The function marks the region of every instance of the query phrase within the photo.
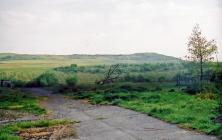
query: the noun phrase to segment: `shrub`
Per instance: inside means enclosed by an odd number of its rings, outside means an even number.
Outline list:
[[[56,75],[56,74],[51,72],[47,72],[45,73],[44,73],[41,75],[36,79],[37,85],[45,87],[55,86],[58,85],[59,81],[59,80]]]
[[[72,76],[66,79],[66,84],[71,87],[76,87],[77,81],[77,77],[76,76]]]

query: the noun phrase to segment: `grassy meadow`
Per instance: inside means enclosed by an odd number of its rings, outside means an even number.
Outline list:
[[[65,59],[59,60],[61,59],[57,59],[53,60],[20,60],[0,61],[0,75],[1,79],[9,79],[17,81],[26,82],[28,82],[36,78],[42,74],[43,73],[57,67],[68,66],[72,64],[77,64],[78,67],[83,67],[84,70],[92,68],[99,65],[101,66],[115,64],[115,62],[111,62],[104,59],[99,60],[95,59],[91,60],[92,59],[83,59],[85,60],[77,59]],[[77,78],[78,76],[79,83],[94,83],[96,80],[101,79],[108,67],[104,68],[102,67],[103,72],[99,72],[83,71],[79,71],[77,74]],[[146,74],[145,72],[143,73],[147,75],[147,76],[152,75],[157,73],[155,72],[150,72]],[[167,72],[162,73],[160,72],[157,74],[161,75],[165,75],[166,73]],[[132,74],[138,74],[138,70],[137,72],[130,73]],[[128,64],[133,64],[133,61]],[[175,73],[172,70],[171,73]]]
[[[29,81],[35,78],[44,72],[53,68],[61,66],[65,66],[73,64],[74,64],[78,61],[68,60],[28,60],[14,60],[10,61],[2,61],[0,64],[0,73],[1,77],[10,78],[8,79],[14,78],[20,80]],[[86,59],[83,63],[79,62],[78,65],[88,65],[92,63]]]

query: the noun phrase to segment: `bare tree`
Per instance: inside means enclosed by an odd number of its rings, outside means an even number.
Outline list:
[[[122,72],[121,71],[119,67],[121,65],[117,64],[115,65],[111,65],[107,73],[105,73],[104,79],[101,80],[96,82],[96,83],[101,85],[109,83],[112,83],[118,79],[119,79],[120,76]]]
[[[215,40],[212,40],[208,41],[204,36],[203,38],[202,33],[198,24],[196,24],[193,29],[191,36],[189,38],[188,45],[188,49],[189,55],[186,57],[191,60],[199,63],[200,73],[200,80],[202,83],[203,77],[203,63],[209,61],[213,60],[214,59],[213,54],[215,54],[217,52],[217,48]]]

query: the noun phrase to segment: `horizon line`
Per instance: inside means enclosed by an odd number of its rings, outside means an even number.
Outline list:
[[[127,53],[78,53],[62,54],[58,54],[54,53],[56,54],[44,53],[27,53],[11,52],[0,52],[0,54],[12,54],[27,55],[55,55],[59,56],[70,55],[126,55],[141,54],[147,54],[145,53],[150,54],[157,54],[162,55],[169,56],[177,58],[181,58],[179,57],[174,56],[163,54],[164,53],[150,52],[143,52]]]

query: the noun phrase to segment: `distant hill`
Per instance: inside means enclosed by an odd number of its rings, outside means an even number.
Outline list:
[[[59,60],[63,59],[67,60],[71,60],[88,59],[92,60],[94,59],[103,61],[101,62],[114,63],[163,63],[161,62],[168,63],[176,63],[180,61],[180,59],[170,56],[154,53],[138,53],[126,55],[88,55],[82,54],[64,55],[34,55],[24,54],[6,53],[0,53],[0,61],[20,60]]]

